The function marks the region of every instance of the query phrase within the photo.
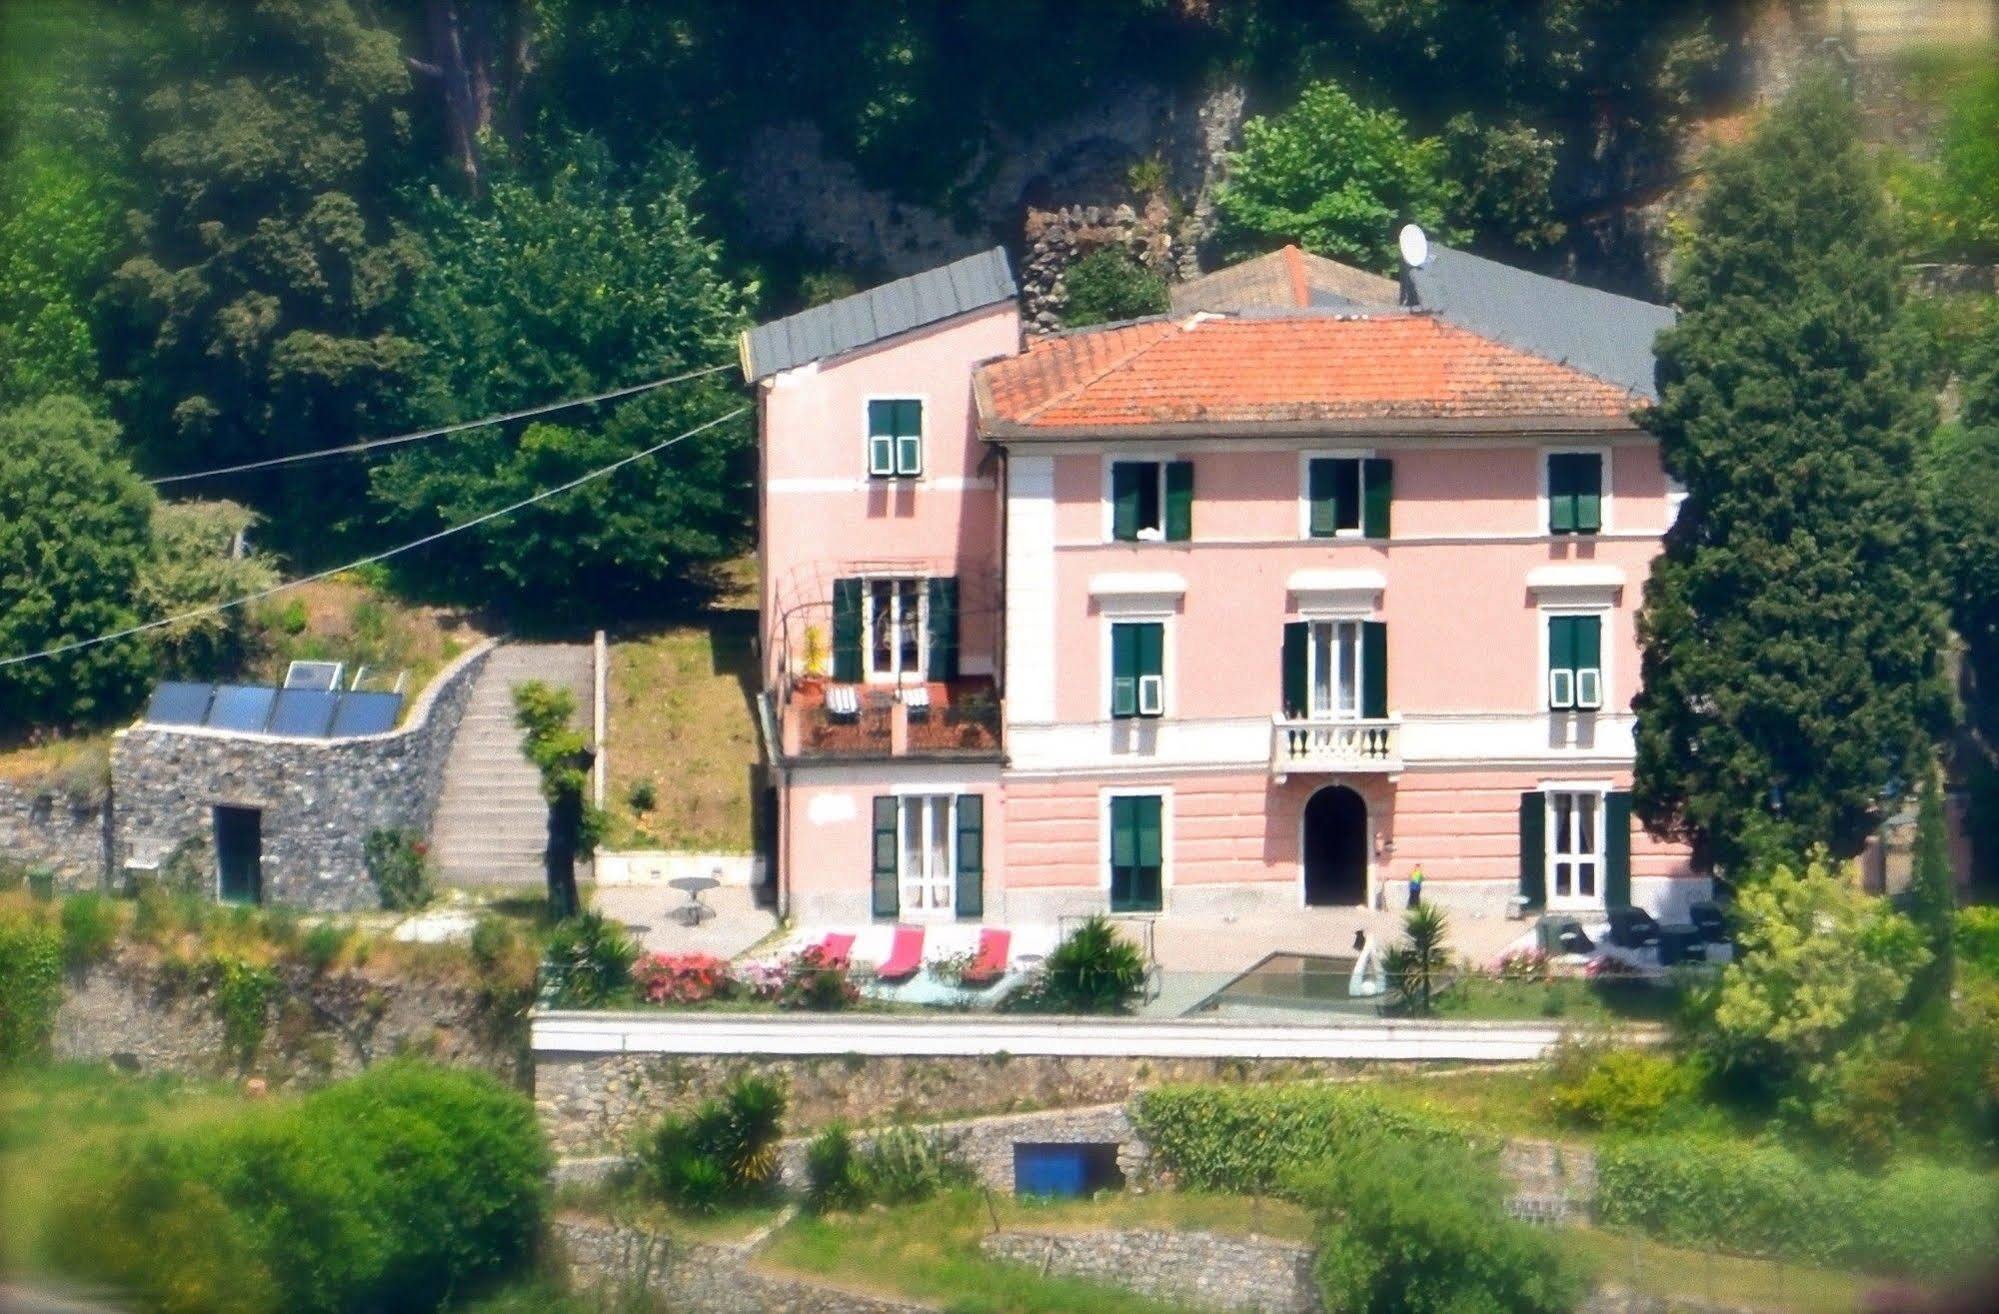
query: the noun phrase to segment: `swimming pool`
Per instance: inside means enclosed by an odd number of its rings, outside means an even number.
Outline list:
[[[1281,951],[1269,954],[1216,991],[1192,1011],[1201,1012],[1241,1013],[1267,1009],[1346,1013],[1373,1017],[1379,1013],[1385,996],[1352,997],[1349,992],[1350,978],[1357,959],[1351,955],[1320,955]]]

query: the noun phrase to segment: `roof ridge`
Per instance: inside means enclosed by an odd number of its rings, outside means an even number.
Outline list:
[[[1164,330],[1145,342],[1117,356],[1100,370],[1081,379],[1069,387],[1054,393],[1021,413],[1020,422],[1029,422],[1054,405],[1090,388],[1116,370],[1124,367],[1140,356],[1171,337],[1174,332],[1186,331],[1179,322],[1169,319],[1158,322],[1158,327]],[[1116,330],[1127,333],[1130,328]]]
[[[1282,249],[1294,306],[1301,308],[1308,307],[1310,303],[1308,283],[1301,248],[1293,242]]]

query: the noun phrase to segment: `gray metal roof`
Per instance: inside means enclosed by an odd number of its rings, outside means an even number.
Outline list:
[[[1425,265],[1407,270],[1417,304],[1454,323],[1509,346],[1569,365],[1656,402],[1653,343],[1659,331],[1674,326],[1677,316],[1673,309],[1508,266],[1432,243]]]
[[[753,382],[791,368],[875,343],[904,332],[1015,298],[1017,292],[1004,248],[995,248],[746,330],[741,337],[741,357],[745,380]]]

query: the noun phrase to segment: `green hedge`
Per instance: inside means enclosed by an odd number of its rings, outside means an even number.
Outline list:
[[[1879,1176],[1811,1164],[1781,1147],[1660,1137],[1607,1146],[1598,1156],[1596,1207],[1602,1221],[1633,1227],[1663,1240],[1874,1271],[1935,1275],[1952,1273],[1989,1254],[1999,1242],[1999,1181],[1989,1174],[1918,1160],[1901,1161]]]
[[[425,1311],[516,1266],[528,1254],[544,1213],[548,1157],[528,1101],[482,1074],[399,1061],[305,1099],[254,1107],[228,1120],[152,1132],[125,1143],[110,1159],[78,1178],[57,1210],[49,1247],[65,1270],[129,1291],[143,1309],[165,1314],[263,1314]]]
[[[30,916],[12,916],[0,911],[0,1070],[46,1058],[62,993],[63,941],[60,931],[48,921]]]
[[[1133,1108],[1134,1124],[1160,1166],[1173,1174],[1181,1187],[1244,1193],[1266,1193],[1281,1184],[1290,1174],[1366,1137],[1387,1134],[1433,1141],[1461,1141],[1463,1137],[1451,1128],[1389,1105],[1356,1087],[1306,1083],[1241,1086],[1166,1086],[1142,1094]]]

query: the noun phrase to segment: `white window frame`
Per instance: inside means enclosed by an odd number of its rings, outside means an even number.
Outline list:
[[[1539,535],[1556,541],[1589,540],[1607,535],[1615,528],[1612,490],[1614,483],[1614,448],[1608,445],[1545,446],[1539,449],[1539,489],[1537,503],[1538,524],[1535,529]],[[1591,532],[1556,533],[1551,529],[1552,501],[1550,490],[1550,457],[1565,454],[1581,454],[1596,455],[1601,458],[1600,517],[1599,529]]]
[[[1174,885],[1174,792],[1171,786],[1159,786],[1102,788],[1099,792],[1098,825],[1099,852],[1098,863],[1099,878],[1097,887],[1103,899],[1105,910],[1109,909],[1112,881],[1112,799],[1123,797],[1158,797],[1161,802],[1161,906],[1157,915],[1165,915],[1172,905],[1171,892]],[[1119,916],[1143,916],[1147,913],[1118,913]]]
[[[1102,458],[1100,479],[1101,535],[1103,543],[1129,547],[1166,542],[1166,468],[1170,463],[1190,459],[1177,453],[1135,452],[1106,452]],[[1145,537],[1146,531],[1142,527],[1136,540],[1120,540],[1115,537],[1115,510],[1112,469],[1116,464],[1153,464],[1155,468],[1159,521],[1154,530],[1155,537]]]
[[[1545,605],[1536,610],[1539,647],[1537,705],[1542,711],[1556,715],[1580,715],[1600,713],[1609,702],[1613,685],[1612,677],[1614,608],[1606,605]],[[1549,620],[1563,616],[1574,617],[1595,616],[1599,623],[1599,666],[1595,669],[1597,673],[1598,697],[1593,705],[1556,706],[1554,691],[1556,672],[1550,668]]]
[[[1379,456],[1375,448],[1361,449],[1322,449],[1301,451],[1298,464],[1297,535],[1302,541],[1323,542],[1351,539],[1359,540],[1365,537],[1365,472],[1360,463]],[[1352,529],[1338,529],[1332,538],[1315,538],[1311,532],[1311,506],[1310,467],[1313,460],[1352,460],[1356,462],[1355,481],[1355,504],[1358,514],[1357,524]]]
[[[1607,827],[1609,785],[1599,783],[1543,782],[1544,808],[1544,827],[1543,876],[1548,910],[1588,911],[1604,908],[1608,850]],[[1571,800],[1570,815],[1572,824],[1576,818],[1575,801],[1588,799],[1594,820],[1593,836],[1594,848],[1589,851],[1558,852],[1558,797]],[[1594,892],[1588,896],[1576,893],[1580,880],[1572,879],[1570,894],[1558,895],[1557,865],[1563,862],[1571,864],[1573,876],[1580,877],[1579,865],[1586,862],[1594,865],[1593,880]]]
[[[1689,491],[1684,483],[1669,474],[1665,476],[1665,529],[1670,530],[1676,523],[1689,496]]]
[[[861,430],[863,445],[863,468],[869,480],[891,482],[905,480],[919,480],[924,477],[926,466],[925,455],[928,442],[928,422],[930,411],[930,400],[927,394],[913,393],[871,394],[861,399]],[[891,452],[891,470],[877,471],[874,467],[870,410],[874,402],[912,402],[917,403],[919,410],[915,470],[902,470],[901,453],[898,449]]]
[[[862,623],[863,677],[865,683],[897,685],[926,682],[928,678],[927,665],[929,643],[928,588],[930,576],[918,574],[888,574],[860,575],[862,590]],[[917,608],[915,665],[913,669],[902,666],[900,642],[891,645],[891,663],[889,671],[878,671],[875,662],[875,629],[874,586],[878,583],[913,584]],[[892,623],[900,625],[900,592],[892,609],[895,614]]]
[[[914,921],[941,921],[955,919],[958,857],[957,799],[964,790],[939,786],[922,786],[895,790],[897,809],[896,836],[896,868],[899,917]],[[944,827],[944,871],[926,870],[910,875],[907,842],[908,818],[913,810],[924,817],[924,825],[931,824],[940,812]],[[935,894],[941,883],[942,904],[920,898],[924,892]],[[920,854],[927,859],[931,849],[926,844]],[[919,893],[919,901],[911,901],[912,888]]]
[[[1363,629],[1364,617],[1353,615],[1303,616],[1308,627],[1306,652],[1307,698],[1307,720],[1330,723],[1356,722],[1362,719],[1362,704],[1366,685]],[[1353,658],[1353,709],[1348,713],[1338,708],[1337,669],[1327,684],[1331,707],[1323,713],[1318,709],[1319,671],[1318,629],[1323,626],[1335,631],[1328,647],[1336,652],[1341,643],[1341,630],[1351,626]]]
[[[1174,699],[1172,693],[1176,683],[1175,634],[1176,611],[1161,609],[1157,597],[1135,598],[1128,601],[1103,596],[1099,600],[1101,616],[1099,628],[1101,719],[1108,724],[1120,725],[1135,721],[1166,719],[1173,714]],[[1115,687],[1113,625],[1127,623],[1161,623],[1161,673],[1156,682],[1150,677],[1141,677],[1138,695],[1140,713],[1137,717],[1118,718],[1111,715],[1115,699]],[[1146,690],[1149,682],[1156,690],[1157,712],[1146,712]]]

